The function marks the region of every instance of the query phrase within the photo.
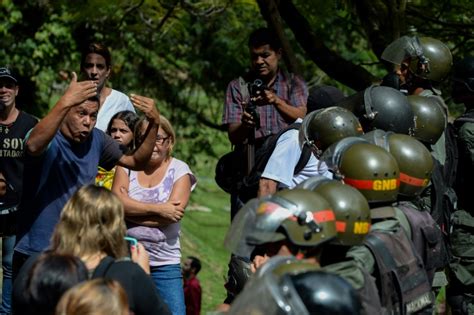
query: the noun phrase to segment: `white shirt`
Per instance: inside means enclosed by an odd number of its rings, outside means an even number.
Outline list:
[[[289,130],[280,136],[277,142],[275,149],[269,159],[269,160],[261,177],[273,180],[279,183],[278,188],[289,188],[291,189],[308,178],[316,176],[324,176],[332,180],[332,174],[325,163],[319,163],[319,161],[312,153],[308,162],[300,172],[296,174],[293,173],[302,153],[301,147],[299,143],[299,130]]]
[[[121,92],[112,89],[111,93],[107,97],[104,103],[99,110],[95,127],[105,132],[109,123],[111,119],[116,113],[121,111],[128,110],[135,112],[135,110],[128,96]]]

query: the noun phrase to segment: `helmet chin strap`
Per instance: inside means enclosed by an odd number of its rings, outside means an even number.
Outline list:
[[[312,120],[317,114],[321,110],[317,110],[310,113],[304,118],[302,124],[303,138],[303,146],[306,145],[310,147],[315,155],[319,158],[322,155],[323,151],[319,148],[316,146],[315,141],[310,139],[308,135],[308,131],[309,124]]]
[[[413,45],[415,49],[416,56],[418,59],[417,69],[417,73],[416,74],[421,76],[423,77],[431,72],[430,63],[430,59],[425,56],[424,53],[423,48],[419,39],[416,35],[413,39]]]

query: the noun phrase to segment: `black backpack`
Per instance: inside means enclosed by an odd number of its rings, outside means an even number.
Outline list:
[[[276,147],[279,138],[285,133],[290,130],[299,130],[301,123],[294,123],[281,130],[278,134],[268,137],[260,148],[255,152],[255,163],[250,173],[246,176],[244,176],[240,184],[239,191],[240,195],[244,197],[243,199],[248,200],[257,196],[260,179],[271,156]],[[312,153],[311,148],[305,144],[302,149],[301,155],[294,169],[293,174],[297,174],[307,165]]]
[[[438,224],[443,232],[446,245],[449,245],[448,234],[451,228],[451,215],[457,210],[458,198],[458,194],[462,194],[462,190],[471,187],[464,182],[470,178],[466,173],[467,171],[463,165],[463,154],[459,150],[457,135],[459,128],[466,122],[474,122],[474,111],[469,111],[458,118],[452,123],[448,123],[444,132],[445,140],[445,148],[446,158],[444,166],[434,158],[434,167],[431,180],[431,185],[426,189],[431,199],[431,207],[430,212],[433,218]]]
[[[456,177],[455,182],[454,188],[456,192],[458,198],[458,202],[459,208],[465,210],[472,211],[474,204],[472,196],[472,192],[470,180],[474,175],[474,168],[471,159],[470,152],[466,152],[465,144],[460,144],[459,139],[457,142],[458,148],[458,152],[459,156],[457,170],[458,168],[458,174],[463,174]],[[474,110],[469,110],[454,121],[453,123],[456,134],[457,135],[460,129],[466,122],[470,123],[474,123]]]
[[[422,259],[430,282],[433,283],[434,276],[436,271],[441,269],[447,265],[449,258],[441,230],[428,211],[425,211],[414,208],[409,202],[400,202],[395,206],[402,211],[410,224],[411,238],[415,249]]]
[[[422,260],[416,252],[402,227],[395,232],[375,230],[370,232],[364,241],[364,245],[368,247],[375,259],[376,263],[376,267],[375,276],[382,306],[385,308],[388,314],[411,314],[432,307],[434,298],[431,292],[431,287]]]
[[[446,159],[443,166],[438,160],[434,159],[434,167],[431,180],[431,215],[441,228],[446,235],[449,230],[450,224],[449,224],[451,214],[456,210],[457,198],[454,189],[454,185],[457,174],[458,160],[458,150],[455,127],[449,122],[444,132],[445,138],[445,147]]]
[[[298,130],[302,123],[293,123],[276,134],[271,136],[266,139],[261,147],[256,150],[255,155],[255,163],[251,171],[248,175],[242,175],[243,171],[241,167],[244,156],[241,150],[235,150],[225,155],[219,159],[216,168],[216,175],[215,179],[217,184],[225,191],[229,193],[235,192],[239,194],[241,200],[245,202],[257,196],[259,184],[259,181],[267,163],[276,147],[277,142],[281,135],[290,130]],[[302,153],[294,170],[293,174],[298,174],[307,164],[312,154],[310,146],[304,145],[302,149]]]
[[[448,261],[451,257],[449,246],[450,217],[457,210],[457,196],[454,188],[458,170],[458,162],[459,156],[456,135],[456,128],[452,123],[448,123],[444,132],[445,142],[445,150],[446,158],[443,166],[437,159],[433,158],[434,165],[430,183],[420,196],[412,201],[418,209],[428,211],[441,229],[448,259]]]

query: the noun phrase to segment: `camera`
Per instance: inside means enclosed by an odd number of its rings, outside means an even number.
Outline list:
[[[251,101],[250,101],[245,108],[245,111],[251,115],[253,120],[255,123],[255,129],[259,129],[260,127],[260,117],[258,112],[257,111],[257,106]]]
[[[258,129],[260,128],[260,117],[257,111],[257,105],[253,100],[258,97],[262,95],[265,90],[268,89],[261,79],[255,79],[253,82],[248,84],[248,88],[250,96],[250,101],[248,105],[246,106],[245,111],[249,113],[252,117],[255,122],[255,128]]]
[[[268,89],[268,88],[263,82],[261,79],[256,79],[251,83],[249,85],[249,90],[251,98],[255,98],[263,94],[264,91]]]

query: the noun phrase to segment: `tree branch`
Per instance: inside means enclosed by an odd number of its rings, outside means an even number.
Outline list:
[[[362,90],[371,85],[375,81],[375,77],[364,68],[346,60],[328,48],[321,39],[314,34],[311,27],[306,19],[299,12],[290,0],[280,0],[277,4],[280,14],[287,24],[292,30],[296,38],[308,55],[327,75],[343,84],[348,86],[357,91]]]
[[[134,11],[136,10],[143,5],[144,1],[145,0],[141,0],[139,3],[133,6],[132,6],[125,11],[118,25],[118,27],[119,29],[122,25],[126,17]]]
[[[176,1],[176,2],[171,5],[168,9],[167,13],[165,15],[160,21],[156,27],[155,30],[160,30],[168,19],[170,18],[174,10],[179,3],[179,0]]]

